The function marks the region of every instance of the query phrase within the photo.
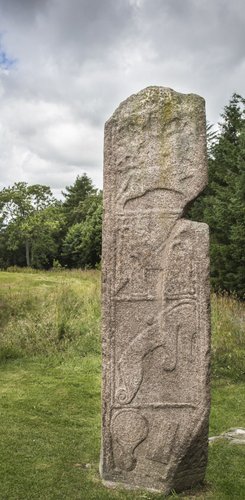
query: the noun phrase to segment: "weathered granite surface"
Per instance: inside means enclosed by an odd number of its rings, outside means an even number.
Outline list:
[[[104,171],[103,277],[102,291],[103,295],[103,409],[101,475],[108,485],[123,483],[129,487],[149,488],[167,493],[172,489],[179,490],[188,488],[203,480],[207,461],[209,408],[210,404],[209,387],[210,316],[209,311],[209,250],[208,229],[206,225],[183,218],[186,207],[203,189],[207,182],[205,104],[201,97],[191,94],[184,95],[162,87],[149,87],[124,101],[107,122],[105,128]]]

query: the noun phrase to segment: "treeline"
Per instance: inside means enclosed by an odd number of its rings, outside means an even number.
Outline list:
[[[23,182],[15,183],[12,187],[4,188],[0,193],[0,267],[5,268],[12,266],[29,266],[39,269],[47,269],[52,267],[83,268],[94,267],[99,264],[101,255],[102,211],[102,192],[96,189],[87,175],[83,174],[82,176],[78,176],[74,184],[66,188],[63,193],[65,201],[59,201],[55,199],[49,187],[42,185],[29,185]]]
[[[75,183],[64,190],[64,201],[59,201],[54,198],[49,187],[40,185],[29,186],[22,181],[0,191],[0,268],[6,268],[13,265],[48,269],[52,267],[83,268],[99,266],[101,254],[102,192],[96,189],[87,175],[84,174],[76,179]],[[209,184],[206,190],[193,204],[188,213],[191,219],[208,223],[210,227],[211,237],[211,281],[215,291],[225,290],[243,299],[245,292],[245,119],[245,99],[235,93],[221,115],[221,122],[217,131],[213,131],[213,127],[209,125],[207,129],[208,143]]]
[[[208,126],[208,151],[209,173],[209,184],[205,191],[194,203],[189,213],[191,219],[205,222],[210,225],[211,245],[211,280],[214,291],[225,290],[230,293],[234,293],[240,298],[245,298],[245,99],[241,96],[234,93],[229,103],[225,108],[221,116],[218,133],[212,132],[212,127]]]

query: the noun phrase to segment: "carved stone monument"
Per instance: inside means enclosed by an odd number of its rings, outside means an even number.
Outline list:
[[[139,487],[162,491],[188,489],[204,479],[208,446],[210,321],[209,312],[209,245],[207,225],[185,219],[184,212],[189,202],[198,196],[207,182],[205,103],[201,97],[191,94],[185,95],[164,87],[149,87],[124,101],[107,122],[105,128],[104,202],[103,249],[103,411],[101,473],[106,484],[122,483],[132,488]]]

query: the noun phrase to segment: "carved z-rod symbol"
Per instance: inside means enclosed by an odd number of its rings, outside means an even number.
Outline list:
[[[148,453],[147,457],[151,460],[165,464],[167,464],[169,460],[170,454],[174,445],[179,424],[175,422],[168,422],[168,423],[164,421],[158,428],[158,432],[155,432],[154,437],[154,442],[152,442],[151,448]]]

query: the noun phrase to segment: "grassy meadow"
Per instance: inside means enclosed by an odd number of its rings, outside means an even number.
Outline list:
[[[100,271],[23,272],[0,272],[0,494],[0,500],[51,500],[162,499],[164,495],[138,491],[109,490],[102,486],[98,471],[100,447]],[[244,370],[245,349],[244,340],[245,306],[234,298],[212,295],[212,407],[210,423],[210,435],[217,435],[233,427],[245,426],[245,411]],[[210,444],[209,461],[205,485],[202,489],[180,495],[173,493],[171,498],[226,499],[245,499],[244,466],[245,451],[243,447],[220,440]]]

